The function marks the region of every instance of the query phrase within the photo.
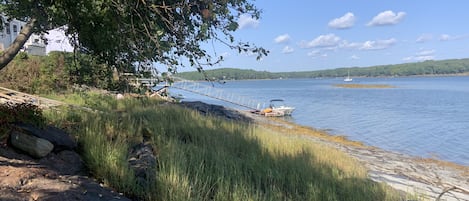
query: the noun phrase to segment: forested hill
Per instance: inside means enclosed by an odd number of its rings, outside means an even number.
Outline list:
[[[291,72],[281,72],[275,73],[264,71],[247,70],[231,68],[226,68],[210,70],[205,70],[208,79],[212,79],[229,80],[233,79],[237,80],[246,79],[268,79],[291,78],[316,78],[339,77],[346,77],[349,71],[351,77],[369,77],[392,76],[417,76],[440,75],[450,75],[465,74],[469,75],[469,59],[452,59],[450,60],[429,61],[414,63],[410,63],[391,65],[386,65],[366,67],[359,67],[341,68],[313,71]],[[177,77],[193,80],[204,80],[205,78],[203,74],[195,71],[196,72],[186,72],[178,73]]]

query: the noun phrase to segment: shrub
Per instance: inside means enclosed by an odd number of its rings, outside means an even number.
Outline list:
[[[6,133],[11,129],[11,124],[20,122],[32,124],[39,127],[43,127],[45,125],[46,121],[43,115],[42,110],[38,106],[27,103],[21,103],[15,104],[7,103],[5,104],[0,104],[0,138],[3,138]]]
[[[26,60],[30,57],[29,56],[27,52],[20,52],[17,54],[17,58],[21,59],[22,60]]]

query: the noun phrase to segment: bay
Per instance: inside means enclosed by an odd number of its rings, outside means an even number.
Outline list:
[[[343,83],[342,79],[296,79],[228,81],[224,84],[213,83],[213,87],[233,94],[237,96],[267,102],[271,99],[280,98],[284,99],[287,104],[296,108],[292,116],[285,119],[295,123],[320,129],[327,130],[330,134],[347,136],[351,140],[359,141],[371,146],[379,147],[383,149],[426,158],[435,158],[469,166],[469,77],[408,77],[406,78],[354,78],[353,83],[366,84],[385,84],[394,86],[395,88],[366,89],[362,88],[341,88],[333,85]],[[204,102],[242,109],[238,106],[202,96],[171,88],[171,93],[183,94],[185,101],[199,100]]]

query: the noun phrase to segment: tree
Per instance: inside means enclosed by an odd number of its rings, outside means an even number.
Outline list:
[[[32,33],[44,33],[54,28],[64,27],[76,51],[89,54],[109,66],[123,70],[131,68],[138,63],[156,62],[168,66],[168,71],[176,71],[176,67],[184,64],[181,60],[187,60],[190,65],[195,67],[200,71],[203,66],[216,64],[222,60],[221,56],[214,59],[200,45],[205,42],[218,41],[240,52],[249,51],[257,54],[259,58],[267,55],[268,51],[249,43],[235,41],[232,34],[238,27],[237,21],[241,15],[249,15],[254,18],[259,18],[260,11],[248,0],[110,0],[1,0],[0,5],[0,11],[9,17],[29,22],[22,29],[20,34],[9,48],[0,55],[0,70],[7,65],[18,52]]]

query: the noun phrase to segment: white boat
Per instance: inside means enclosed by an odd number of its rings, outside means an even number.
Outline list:
[[[271,99],[270,102],[269,108],[265,109],[264,111],[264,115],[267,116],[290,116],[294,110],[296,108],[288,106],[287,106],[284,104],[284,100],[280,99]]]
[[[348,71],[348,74],[346,78],[344,78],[344,82],[350,82],[354,80],[350,77],[350,71]]]

